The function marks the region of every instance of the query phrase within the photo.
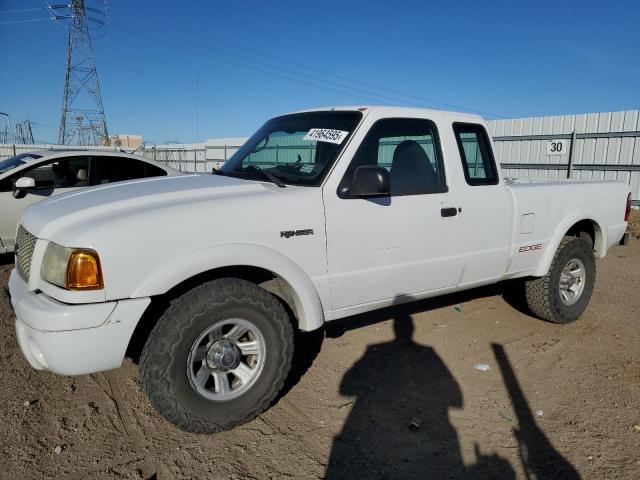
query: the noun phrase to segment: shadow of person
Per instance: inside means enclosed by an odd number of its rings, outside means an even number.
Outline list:
[[[535,478],[539,480],[579,480],[580,476],[573,466],[554,448],[544,433],[538,426],[503,347],[498,344],[492,344],[492,348],[503,377],[505,385],[508,391],[518,422],[518,428],[513,431],[518,442],[520,457],[528,478]]]
[[[341,394],[355,397],[354,404],[341,432],[335,439],[326,472],[325,479],[381,478],[390,479],[493,478],[508,479],[516,477],[509,463],[495,456],[480,456],[477,464],[467,468],[463,462],[457,434],[449,420],[448,409],[462,407],[463,399],[460,387],[441,359],[432,348],[417,344],[412,340],[413,322],[409,315],[399,315],[394,320],[395,339],[389,342],[369,346],[363,356],[345,375],[340,387]]]

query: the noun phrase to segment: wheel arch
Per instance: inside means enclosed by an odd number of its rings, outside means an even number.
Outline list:
[[[585,237],[581,234],[586,233],[590,238],[596,258],[601,258],[605,256],[607,252],[607,233],[604,220],[596,213],[591,209],[584,207],[573,211],[556,227],[545,254],[536,271],[534,276],[542,276],[546,275],[550,267],[556,251],[565,236],[570,236]]]
[[[317,289],[307,274],[292,260],[281,253],[268,247],[249,244],[226,244],[203,249],[184,257],[174,257],[171,262],[165,263],[158,269],[150,273],[132,296],[137,297],[154,296],[174,297],[198,284],[218,278],[230,277],[243,279],[258,284],[284,301],[293,313],[300,329],[304,331],[310,331],[321,327],[325,320],[321,301]]]

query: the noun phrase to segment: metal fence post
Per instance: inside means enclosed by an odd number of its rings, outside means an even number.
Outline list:
[[[226,163],[227,159],[227,146],[225,143],[224,148],[224,160]]]
[[[13,147],[13,156],[16,156],[16,146],[14,142]]]
[[[197,154],[196,149],[195,147],[193,151],[194,153],[194,173],[197,173]]]
[[[576,130],[574,129],[571,136],[569,155],[568,165],[567,172],[567,177],[568,179],[572,178],[573,167],[576,137]]]

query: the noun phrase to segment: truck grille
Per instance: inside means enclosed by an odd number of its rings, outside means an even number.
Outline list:
[[[16,265],[18,272],[24,281],[28,282],[30,273],[31,262],[33,253],[37,238],[20,225],[17,233],[16,246]]]

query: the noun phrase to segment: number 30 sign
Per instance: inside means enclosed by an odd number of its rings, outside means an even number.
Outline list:
[[[547,143],[546,148],[546,155],[561,155],[569,153],[570,141],[567,139],[561,139],[557,140],[551,140]]]

